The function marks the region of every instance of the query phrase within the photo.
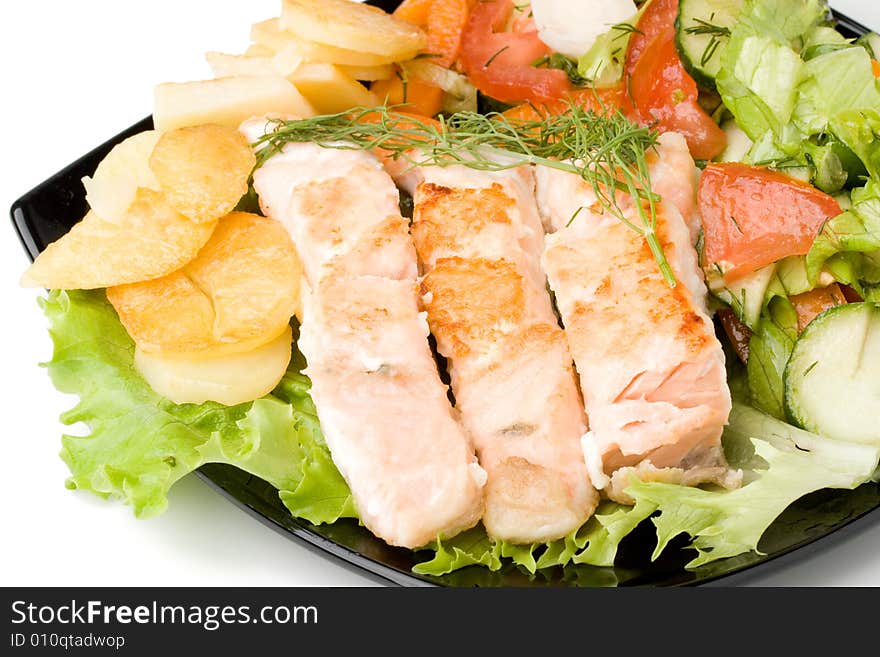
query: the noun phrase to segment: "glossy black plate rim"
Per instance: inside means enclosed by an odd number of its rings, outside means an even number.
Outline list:
[[[298,541],[317,552],[331,555],[346,568],[382,583],[406,586],[440,586],[449,584],[448,577],[422,577],[399,565],[389,565],[388,560],[374,558],[327,535],[328,526],[316,527],[287,513],[268,484],[231,466],[211,464],[201,468],[196,472],[208,485],[260,522],[283,535]],[[81,217],[87,208],[81,189],[80,178],[93,170],[94,164],[116,144],[134,134],[152,128],[152,119],[147,117],[94,149],[26,193],[11,206],[11,217],[14,228],[27,255],[32,260],[51,242],[69,229],[67,222],[57,220],[56,216]],[[746,576],[766,571],[766,566],[796,551],[801,555],[844,541],[880,520],[880,488],[875,484],[867,484],[854,491],[820,491],[828,500],[848,499],[867,487],[873,487],[866,503],[851,515],[814,535],[781,547],[765,555],[743,559],[736,557],[719,563],[728,565],[702,575],[695,571],[681,572],[678,578],[674,573],[664,581],[652,582],[650,577],[632,580],[634,585],[700,585],[737,575]],[[870,31],[856,21],[835,12],[840,31],[856,36]],[[385,547],[385,552],[400,553],[402,564],[412,560],[412,552]],[[527,580],[518,579],[514,572],[513,585],[535,585]],[[371,3],[391,8],[398,3],[375,1]],[[549,581],[538,585],[556,585],[560,583]],[[352,527],[350,532],[367,531]],[[679,549],[681,555],[694,553]]]

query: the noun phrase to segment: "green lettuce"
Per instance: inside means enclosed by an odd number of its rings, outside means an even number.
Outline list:
[[[858,184],[869,162],[864,150],[864,113],[880,112],[880,86],[874,76],[868,51],[863,47],[849,42],[827,24],[828,8],[824,0],[747,0],[721,54],[717,85],[726,107],[733,113],[737,124],[755,142],[745,159],[752,164],[764,164],[790,169],[803,168],[808,179],[829,194]],[[860,123],[858,134],[853,134],[854,123]]]
[[[738,124],[754,142],[760,142],[765,133],[780,134],[784,126],[789,124],[797,99],[797,88],[804,76],[804,64],[799,55],[786,44],[778,43],[771,38],[760,34],[750,34],[745,23],[741,23],[735,28],[721,59],[722,66],[717,78],[717,86],[725,105],[735,116]]]
[[[659,513],[652,518],[658,537],[654,558],[658,556],[677,535],[686,534],[692,538],[691,546],[699,553],[686,567],[694,568],[712,561],[758,549],[760,539],[767,528],[790,503],[811,492],[824,488],[853,489],[875,476],[880,460],[880,447],[832,440],[803,431],[738,402],[733,409],[725,436],[725,450],[732,465],[743,468],[747,479],[741,488],[731,491],[714,491],[655,482],[633,480],[626,492],[644,505],[653,505]]]
[[[716,80],[719,92],[727,108],[734,114],[737,123],[755,143],[763,143],[768,133],[774,135],[782,151],[787,152],[800,141],[800,135],[792,132],[790,122],[798,100],[798,87],[807,75],[805,64],[800,53],[805,44],[804,37],[811,34],[824,25],[828,6],[820,0],[746,0],[721,56],[721,67]],[[763,149],[765,156],[769,145],[764,144]]]
[[[229,408],[215,403],[176,405],[154,393],[133,368],[134,345],[101,291],[53,291],[42,303],[54,345],[53,358],[45,365],[53,382],[60,391],[79,395],[79,403],[60,418],[67,425],[83,422],[90,429],[86,436],[63,435],[61,456],[71,471],[67,486],[125,500],[139,517],[155,516],[167,507],[167,492],[176,481],[206,463],[232,464],[274,485],[293,514],[320,523],[355,515],[349,491],[340,489],[341,477],[331,461],[308,392],[308,379],[299,372],[302,362],[296,359],[272,396]]]
[[[880,183],[873,179],[865,187],[854,190],[851,195],[852,203],[849,210],[825,223],[806,257],[806,275],[812,283],[816,284],[822,271],[828,271],[838,282],[850,285],[867,301],[880,301]]]
[[[872,110],[880,108],[880,92],[872,70],[871,60],[866,50],[856,46],[849,46],[818,56],[806,62],[804,70],[805,80],[798,90],[799,106],[794,120],[806,135],[815,135],[827,131],[830,124],[839,114],[862,110]]]
[[[861,161],[870,177],[876,180],[880,179],[880,103],[873,109],[866,108],[842,111],[830,120],[830,129]]]
[[[613,565],[620,542],[656,509],[644,505],[626,506],[612,502],[602,504],[591,519],[581,527],[563,538],[547,543],[519,545],[491,539],[481,525],[447,540],[439,539],[429,548],[435,552],[432,558],[417,564],[413,569],[417,574],[434,575],[443,575],[468,566],[477,565],[496,571],[502,568],[505,559],[532,574],[543,569],[566,565],[570,563],[609,567]]]

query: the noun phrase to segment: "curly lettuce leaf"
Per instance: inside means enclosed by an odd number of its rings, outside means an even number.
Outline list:
[[[439,539],[430,549],[434,551],[433,557],[416,565],[412,570],[419,574],[440,576],[473,565],[483,566],[494,572],[501,569],[505,559],[533,574],[542,569],[566,565],[570,563],[608,567],[613,565],[620,543],[643,520],[652,514],[656,507],[641,503],[631,507],[607,501],[600,506],[595,515],[581,527],[562,538],[552,542],[518,545],[491,539],[481,525],[450,539]]]
[[[81,401],[61,418],[66,425],[82,422],[90,428],[86,436],[63,435],[61,456],[71,470],[68,487],[88,490],[102,496],[120,498],[129,503],[138,517],[156,516],[167,507],[167,492],[177,480],[206,463],[226,463],[240,468],[276,486],[293,514],[320,523],[355,515],[350,493],[340,490],[341,477],[332,464],[308,392],[308,379],[297,371],[302,363],[296,360],[273,394],[250,403],[229,407],[214,403],[177,405],[157,395],[133,368],[134,346],[102,291],[53,291],[42,303],[54,345],[53,357],[45,366],[59,391],[78,395]]]
[[[655,559],[677,535],[686,534],[693,539],[691,545],[699,553],[686,567],[694,568],[709,562],[758,549],[759,542],[766,529],[792,502],[809,493],[824,488],[853,489],[875,476],[880,460],[880,445],[866,445],[833,440],[803,431],[742,404],[734,404],[729,427],[725,434],[725,446],[733,464],[746,469],[747,479],[742,488],[731,491],[716,491],[634,480],[626,491],[639,502],[655,506],[660,513],[652,519],[657,531],[658,540],[654,555]]]

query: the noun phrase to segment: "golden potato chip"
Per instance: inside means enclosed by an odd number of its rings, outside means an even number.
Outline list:
[[[147,353],[216,355],[250,351],[274,339],[287,327],[299,304],[302,267],[293,244],[285,228],[275,220],[247,213],[233,212],[219,221],[212,237],[193,260],[174,273],[157,280],[107,289],[107,296],[138,348]]]
[[[303,39],[349,50],[392,57],[397,61],[410,59],[426,46],[426,37],[423,31],[415,25],[394,17],[378,8],[345,0],[283,0],[280,27]]]
[[[214,124],[180,128],[163,134],[153,150],[149,163],[169,200],[179,212],[197,223],[214,221],[232,211],[247,190],[247,182],[256,161],[254,153],[244,136],[236,129]]]
[[[24,286],[58,289],[94,289],[158,278],[175,271],[194,258],[211,236],[217,222],[196,224],[175,210],[162,193],[140,187],[126,213],[116,221],[110,222],[91,211],[64,236],[47,247],[24,274],[21,281]]]

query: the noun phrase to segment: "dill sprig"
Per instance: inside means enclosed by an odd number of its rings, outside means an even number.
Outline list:
[[[403,160],[413,167],[461,165],[482,171],[501,171],[524,165],[539,165],[579,175],[591,185],[600,205],[628,227],[644,237],[664,277],[670,285],[675,286],[675,277],[656,235],[658,197],[652,192],[646,152],[657,144],[657,133],[651,128],[637,125],[618,112],[598,113],[571,103],[566,113],[535,120],[511,118],[499,113],[460,112],[434,120],[397,112],[388,107],[356,108],[345,112],[296,120],[268,119],[265,134],[254,145],[257,150],[257,167],[261,166],[289,142],[311,142],[326,148],[349,150],[383,149],[390,158]],[[635,200],[638,222],[628,219],[618,200],[618,192],[629,194]]]

